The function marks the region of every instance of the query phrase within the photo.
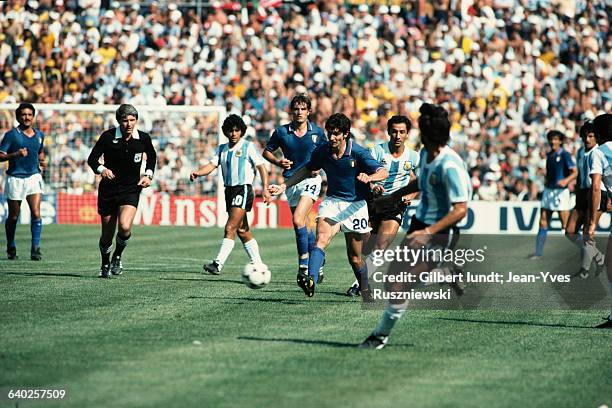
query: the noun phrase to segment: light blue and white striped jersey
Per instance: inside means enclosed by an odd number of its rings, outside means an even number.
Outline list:
[[[602,182],[606,189],[609,197],[612,197],[612,142],[606,142],[605,144],[598,146],[591,151],[589,157],[589,166],[590,168],[589,175],[598,174],[602,174]]]
[[[453,203],[466,202],[471,198],[472,191],[470,179],[464,163],[458,154],[446,145],[431,163],[427,163],[427,152],[425,148],[421,149],[418,180],[421,194],[419,204],[416,211],[416,218],[423,223],[430,225],[438,221],[448,214],[451,209]]]
[[[216,166],[221,168],[225,186],[235,186],[239,185],[252,184],[255,176],[256,166],[265,164],[263,157],[256,151],[254,143],[241,139],[231,149],[228,144],[223,144],[219,147],[216,155],[212,163]]]
[[[379,162],[388,170],[389,174],[386,180],[376,183],[383,186],[385,190],[383,195],[387,195],[392,193],[405,186],[409,183],[411,173],[416,172],[419,164],[419,158],[418,153],[413,150],[406,147],[402,155],[396,158],[391,154],[388,142],[383,142],[370,149],[373,158]]]
[[[592,181],[590,175],[590,156],[594,149],[598,147],[597,145],[588,152],[585,152],[584,146],[580,148],[577,154],[576,159],[578,171],[577,186],[580,189],[591,189]],[[602,182],[601,190],[605,190],[605,187]]]

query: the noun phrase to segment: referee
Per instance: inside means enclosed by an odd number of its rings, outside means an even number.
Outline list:
[[[116,112],[116,119],[119,124],[119,128],[111,128],[102,133],[92,150],[88,159],[89,166],[102,177],[99,187],[98,196],[98,212],[101,218],[102,229],[99,244],[102,260],[99,278],[110,278],[109,272],[119,276],[122,272],[121,256],[131,235],[132,222],[135,216],[142,188],[150,187],[156,163],[156,154],[149,134],[135,129],[139,113],[132,105],[122,104]],[[118,224],[115,249],[111,261],[110,257],[113,235]],[[147,161],[145,174],[141,177],[141,168],[143,160]],[[104,164],[100,163],[100,157],[104,155]]]

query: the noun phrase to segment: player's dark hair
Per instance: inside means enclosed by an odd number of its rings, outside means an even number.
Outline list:
[[[579,134],[584,143],[588,134],[590,133],[594,133],[594,126],[592,121],[586,121],[580,128]]]
[[[224,121],[222,125],[222,130],[223,134],[227,136],[234,128],[240,129],[242,136],[246,133],[247,127],[245,123],[241,117],[236,114],[230,114]]]
[[[550,143],[553,138],[558,137],[561,141],[562,143],[565,138],[565,135],[560,131],[556,130],[552,130],[547,133],[546,137],[549,143]]]
[[[125,117],[130,116],[134,116],[137,120],[138,118],[138,112],[134,106],[129,104],[123,104],[117,109],[116,114],[116,118],[117,122],[121,122]]]
[[[612,114],[606,113],[598,116],[593,120],[594,132],[596,137],[599,144],[602,144],[612,140]]]
[[[292,110],[299,104],[305,104],[308,110],[311,110],[312,103],[310,97],[305,93],[297,93],[292,99],[290,103],[290,109]]]
[[[393,126],[394,125],[403,123],[406,124],[406,129],[408,133],[411,130],[412,126],[411,122],[409,118],[403,115],[394,115],[388,120],[387,125],[387,129],[388,133],[391,133]]]
[[[420,116],[418,121],[421,137],[421,141],[425,144],[440,146],[444,146],[447,145],[450,139],[450,123],[447,111],[439,105],[424,103],[420,108]]]
[[[351,122],[349,118],[345,114],[341,113],[333,113],[327,120],[325,124],[325,130],[330,133],[337,128],[343,134],[349,133],[351,128]]]
[[[30,103],[22,103],[17,107],[16,111],[16,115],[18,116],[20,115],[22,110],[26,109],[30,109],[31,110],[33,114],[35,114],[35,110],[34,106]]]

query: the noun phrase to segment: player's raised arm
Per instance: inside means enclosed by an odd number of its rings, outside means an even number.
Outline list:
[[[267,143],[262,154],[263,158],[272,164],[277,166],[283,169],[290,169],[294,162],[283,157],[277,158],[274,153],[280,147],[276,129],[270,138]]]
[[[12,133],[7,132],[3,138],[0,147],[0,162],[16,159],[20,157],[26,157],[28,153],[26,148],[22,148],[18,149],[11,153],[7,153],[11,148],[13,141]]]

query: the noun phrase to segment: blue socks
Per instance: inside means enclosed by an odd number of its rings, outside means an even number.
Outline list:
[[[309,239],[308,230],[306,226],[299,228],[294,227],[296,238],[296,242],[298,254],[298,259],[299,267],[304,269],[308,267],[309,251]]]
[[[31,232],[31,242],[32,248],[36,248],[40,247],[40,243],[42,228],[42,219],[33,219],[30,226]]]
[[[17,220],[12,220],[8,218],[5,221],[5,229],[7,241],[7,248],[13,248],[16,246],[15,243],[15,235],[17,223]]]
[[[547,229],[545,228],[540,228],[538,231],[536,240],[536,244],[535,255],[538,256],[542,256],[547,235]]]
[[[367,264],[364,262],[362,266],[359,268],[352,266],[353,271],[356,278],[359,283],[360,288],[368,288],[368,281]]]
[[[322,266],[325,258],[325,253],[321,248],[315,247],[310,253],[309,257],[308,268],[308,273],[312,278],[315,283],[316,284],[321,266]]]
[[[316,242],[316,238],[314,229],[313,229],[309,231],[308,240],[308,252],[310,252],[314,249]]]

